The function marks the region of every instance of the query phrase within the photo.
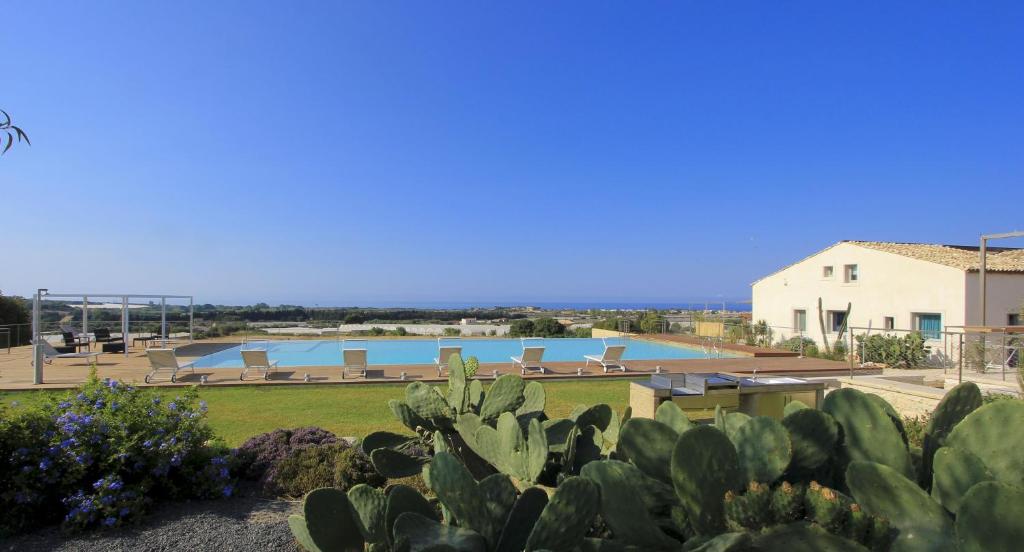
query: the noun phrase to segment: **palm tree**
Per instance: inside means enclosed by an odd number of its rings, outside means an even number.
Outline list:
[[[20,128],[12,124],[9,114],[0,108],[0,138],[0,142],[3,142],[2,134],[6,134],[6,144],[2,151],[0,151],[1,156],[11,148],[16,137],[19,143],[23,140],[30,145],[32,145],[26,133]]]

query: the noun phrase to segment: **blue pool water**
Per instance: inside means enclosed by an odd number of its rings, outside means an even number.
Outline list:
[[[545,346],[544,362],[583,361],[585,355],[601,355],[606,341],[609,345],[626,344],[624,360],[660,360],[705,358],[701,351],[680,346],[635,339],[558,338],[554,339],[526,339],[527,346]],[[277,360],[280,366],[341,366],[343,341],[296,340],[249,343],[246,348],[267,348],[270,360]],[[438,353],[438,341],[419,339],[415,340],[347,340],[344,346],[350,348],[366,348],[369,365],[432,364]],[[511,356],[521,354],[524,341],[517,339],[445,339],[443,345],[461,345],[463,357],[475,356],[483,363],[509,362]],[[196,363],[197,368],[234,368],[243,366],[239,346],[202,357]]]

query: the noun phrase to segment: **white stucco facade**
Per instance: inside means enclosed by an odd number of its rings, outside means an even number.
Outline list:
[[[979,309],[978,272],[861,246],[851,242],[841,242],[757,281],[752,286],[752,316],[755,321],[764,320],[774,327],[776,340],[799,334],[797,310],[806,312],[805,336],[821,344],[822,338],[818,315],[818,297],[822,299],[824,311],[845,312],[848,303],[852,304],[849,326],[902,330],[978,324]],[[1024,302],[1024,273],[988,272],[987,277],[987,325],[1007,325],[1011,313],[1019,313]],[[826,327],[831,342],[836,336],[831,327],[836,315],[826,314]]]

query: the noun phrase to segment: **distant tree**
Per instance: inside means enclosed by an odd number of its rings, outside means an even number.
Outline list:
[[[665,319],[656,311],[649,311],[644,314],[639,323],[641,331],[645,333],[653,333],[660,332]]]
[[[575,337],[580,338],[592,338],[592,328],[586,327],[579,327],[574,329],[574,333]]]
[[[399,326],[394,330],[394,334],[398,336],[406,336],[408,333],[405,327]]]
[[[442,334],[443,336],[452,337],[456,337],[461,336],[461,330],[458,328],[454,328],[448,327],[443,329]]]
[[[545,317],[543,318],[539,318],[533,321],[533,332],[536,337],[560,337],[565,335],[565,327],[555,319]]]
[[[387,332],[382,328],[378,327],[374,326],[376,327],[372,327],[369,331],[369,335],[376,336],[381,336],[385,334]]]
[[[20,127],[13,125],[10,117],[6,111],[0,109],[0,138],[0,142],[4,141],[1,136],[6,135],[6,144],[0,152],[0,156],[4,154],[12,147],[15,137],[19,143],[24,140],[28,145],[32,145],[26,133]]]
[[[343,320],[345,324],[360,324],[366,320],[366,317],[357,313],[350,313],[345,316]]]
[[[0,325],[15,324],[28,324],[30,320],[30,313],[27,300],[16,296],[4,296],[0,290]],[[10,333],[11,345],[16,346],[29,343],[31,339],[31,332],[26,328],[16,328],[12,327]]]
[[[530,337],[534,336],[534,322],[529,319],[517,319],[512,322],[510,327],[509,334],[510,337]]]

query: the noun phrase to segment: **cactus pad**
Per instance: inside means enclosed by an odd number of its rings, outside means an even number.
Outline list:
[[[866,548],[855,542],[832,534],[819,527],[806,523],[797,523],[777,526],[753,538],[753,549],[768,551],[803,552],[867,552]]]
[[[644,549],[657,549],[678,546],[678,542],[674,541],[663,534],[658,526],[650,517],[638,491],[645,486],[645,477],[639,469],[631,464],[613,460],[606,460],[587,463],[580,472],[583,477],[594,482],[600,488],[601,512],[602,518],[612,530],[615,540],[640,546]]]
[[[1024,489],[997,482],[983,482],[972,487],[963,498],[962,506],[956,520],[956,533],[961,552],[985,552],[1019,550],[1024,542]]]
[[[533,381],[526,384],[523,392],[524,398],[524,402],[516,411],[517,417],[538,417],[542,415],[545,409],[546,397],[543,385],[539,382]]]
[[[602,432],[607,429],[612,417],[612,410],[610,406],[606,404],[596,404],[579,412],[575,419],[576,425],[582,429],[588,426],[594,426]]]
[[[424,428],[431,431],[435,429],[434,425],[417,414],[403,401],[393,399],[388,401],[389,407],[397,418],[407,427],[411,430],[416,431],[420,428]]]
[[[839,427],[831,416],[821,411],[812,409],[798,409],[783,418],[782,425],[788,430],[792,445],[792,458],[789,470],[805,474],[812,472],[827,462],[834,453],[839,435]]]
[[[801,401],[797,400],[793,400],[784,406],[783,413],[783,417],[788,416],[793,413],[800,410],[805,409],[811,408],[806,404]]]
[[[627,421],[620,430],[617,451],[623,459],[632,463],[647,475],[665,482],[672,482],[670,465],[673,451],[678,434],[673,428],[660,422],[644,418],[634,418]]]
[[[958,512],[964,495],[976,484],[981,482],[995,479],[980,459],[971,452],[952,447],[942,447],[935,453],[933,463],[934,469],[931,490],[931,496],[948,510],[954,514]]]
[[[448,525],[443,525],[434,520],[412,512],[402,513],[397,519],[393,529],[396,543],[401,543],[395,548],[406,549],[412,552],[432,550],[450,550],[456,552],[486,552],[486,542],[482,536],[471,530]]]
[[[822,409],[833,417],[842,428],[843,440],[839,449],[842,455],[840,469],[851,461],[864,461],[875,462],[891,467],[907,478],[915,477],[909,453],[899,432],[883,409],[863,392],[850,388],[844,388],[832,392],[825,397]]]
[[[670,400],[661,403],[656,410],[654,419],[672,428],[678,433],[682,433],[691,428],[693,424],[679,406]]]
[[[524,549],[531,530],[534,526],[548,503],[547,493],[536,487],[530,487],[525,490],[514,503],[503,528],[501,536],[494,552],[519,552]]]
[[[406,444],[416,438],[411,436],[385,431],[380,431],[371,433],[363,438],[359,444],[363,452],[368,455],[374,450],[381,448],[395,448]]]
[[[802,484],[795,485],[784,481],[773,490],[770,504],[772,512],[772,518],[779,523],[789,523],[801,519],[804,515],[805,488]]]
[[[790,462],[792,455],[792,444],[788,433],[781,423],[772,418],[760,416],[752,419],[738,429],[733,439],[745,480],[771,483],[780,477]]]
[[[568,477],[558,487],[541,514],[529,535],[526,546],[526,551],[550,550],[555,551],[572,550],[582,542],[594,519],[598,512],[600,502],[598,490],[595,484],[588,480],[580,477]]]
[[[412,488],[401,484],[396,484],[389,487],[386,495],[385,526],[388,530],[387,538],[392,539],[391,531],[395,522],[400,515],[407,512],[414,512],[431,519],[437,520],[437,513],[427,500],[418,492]]]
[[[434,388],[422,382],[413,382],[406,387],[406,404],[421,418],[425,419],[434,424],[444,423],[450,419],[452,411],[448,404]]]
[[[1024,418],[1024,400],[1005,400],[991,403],[974,410],[955,426],[946,439],[946,445],[970,451],[980,459],[997,480],[1015,486],[1024,488]]]
[[[894,545],[899,549],[913,545],[919,550],[955,551],[953,528],[946,511],[915,483],[894,469],[882,464],[870,462],[851,462],[846,473],[846,481],[855,500],[867,513],[889,520],[899,533]]]
[[[360,484],[351,488],[347,495],[357,515],[356,520],[366,542],[371,543],[383,543],[387,541],[386,512],[386,498],[384,492],[365,484]]]
[[[400,478],[407,477],[421,473],[424,465],[427,461],[426,459],[410,456],[394,450],[386,448],[380,448],[370,452],[370,460],[377,472],[388,478]]]
[[[525,381],[517,375],[511,374],[506,374],[499,377],[489,388],[480,407],[480,417],[485,421],[496,419],[500,415],[505,412],[514,412],[524,404]]]
[[[737,491],[742,484],[742,479],[738,456],[734,447],[725,434],[711,426],[698,426],[682,434],[675,443],[671,457],[671,481],[691,524],[698,534],[710,535],[722,532],[725,526],[724,511],[724,498],[726,491]],[[639,420],[630,420],[630,424]]]
[[[303,515],[306,532],[295,536],[304,538],[308,535],[310,541],[317,549],[325,551],[363,551],[364,541],[355,512],[346,494],[338,489],[328,488],[321,488],[310,492],[303,498]]]
[[[486,538],[497,534],[498,528],[490,516],[483,496],[468,469],[449,453],[442,452],[435,455],[430,465],[430,486],[442,504],[449,509],[460,526],[472,529]]]

